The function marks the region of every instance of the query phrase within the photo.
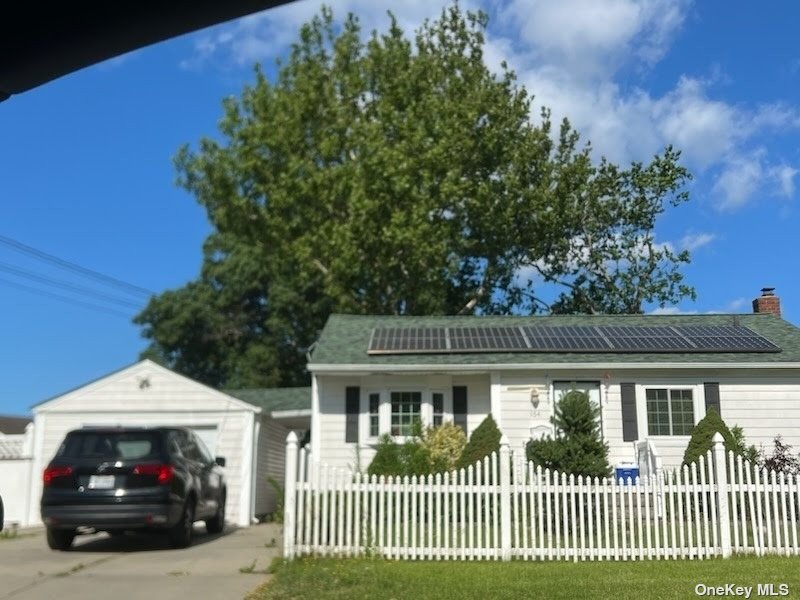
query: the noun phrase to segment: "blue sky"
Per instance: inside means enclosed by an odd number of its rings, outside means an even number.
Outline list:
[[[788,1],[761,3],[615,0],[509,1],[462,1],[464,8],[484,8],[491,18],[487,41],[487,62],[495,68],[505,59],[540,104],[550,105],[556,118],[567,116],[597,150],[614,161],[646,160],[670,142],[683,151],[684,162],[694,174],[690,203],[664,215],[657,228],[658,241],[693,251],[693,263],[684,271],[699,297],[665,312],[749,312],[751,300],[765,284],[777,288],[787,320],[800,324],[800,280],[796,264],[798,224],[797,171],[800,167],[800,55],[795,38],[800,6]],[[252,77],[252,64],[258,60],[268,65],[284,54],[300,25],[318,10],[318,2],[300,2],[149,47],[75,73],[0,104],[0,235],[155,292],[181,286],[198,274],[202,243],[209,230],[205,215],[188,194],[175,187],[172,157],[180,145],[215,133],[223,96],[237,94]],[[33,404],[134,361],[146,344],[130,319],[144,303],[143,296],[88,280],[0,244],[0,316],[3,386],[0,390],[0,414],[26,414]],[[335,16],[356,12],[367,30],[385,27],[388,3],[365,0],[332,1]],[[401,24],[409,30],[438,13],[445,2],[414,0],[393,8]],[[124,299],[124,303],[93,299],[9,272],[14,268]],[[20,288],[26,286],[100,305],[106,310],[70,304]]]

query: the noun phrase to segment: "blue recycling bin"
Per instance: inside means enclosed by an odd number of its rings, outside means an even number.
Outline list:
[[[639,477],[640,471],[638,465],[633,463],[618,463],[614,469],[615,479],[618,484],[622,478],[622,485],[631,485],[635,484],[636,478]]]

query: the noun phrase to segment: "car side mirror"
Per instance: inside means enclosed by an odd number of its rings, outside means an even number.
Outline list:
[[[225,457],[219,456],[218,455],[215,459],[216,464],[222,467],[225,467],[226,463],[226,461]]]

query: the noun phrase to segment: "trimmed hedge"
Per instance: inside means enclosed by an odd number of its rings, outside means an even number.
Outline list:
[[[698,422],[692,430],[691,437],[683,458],[683,465],[690,465],[698,460],[700,456],[706,456],[713,446],[712,438],[718,432],[723,435],[725,450],[741,453],[741,446],[736,439],[715,408],[709,408],[705,417]]]
[[[396,443],[390,435],[386,434],[380,438],[375,455],[367,470],[368,475],[405,476],[424,475],[433,472],[433,462],[429,451],[419,438],[410,439],[400,444]]]
[[[376,449],[375,455],[367,470],[368,475],[378,475],[394,476],[404,474],[405,468],[401,462],[400,447],[388,434],[384,434],[380,439]]]
[[[499,451],[500,445],[501,433],[496,423],[490,413],[483,421],[473,432],[468,441],[459,459],[455,465],[457,469],[464,468],[476,463],[494,452]]]

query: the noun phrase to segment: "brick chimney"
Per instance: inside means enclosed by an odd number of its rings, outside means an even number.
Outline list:
[[[753,312],[771,314],[781,318],[780,300],[774,293],[774,288],[766,287],[761,289],[761,296],[753,300]]]

